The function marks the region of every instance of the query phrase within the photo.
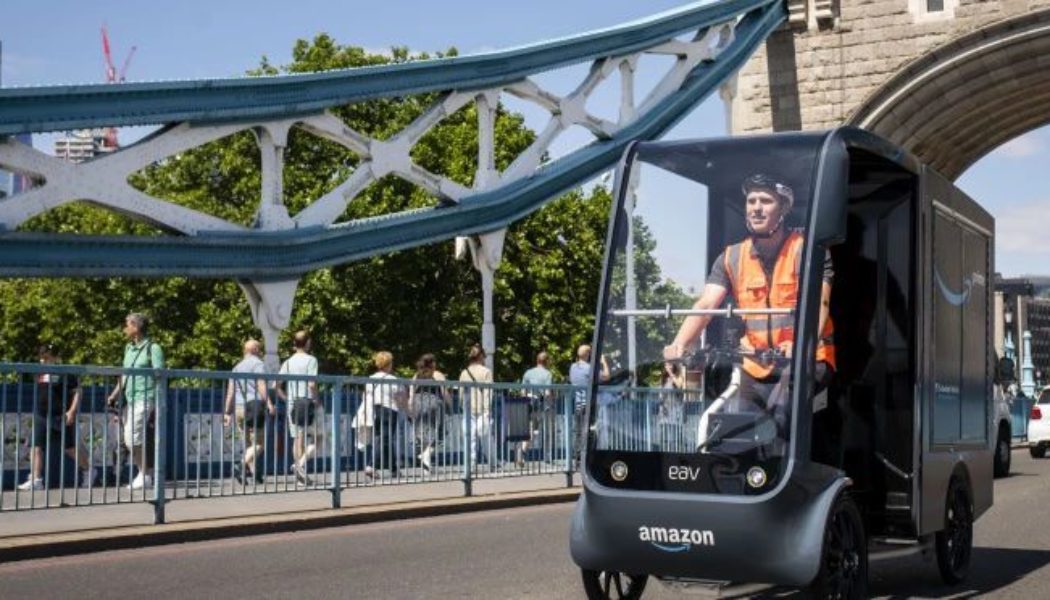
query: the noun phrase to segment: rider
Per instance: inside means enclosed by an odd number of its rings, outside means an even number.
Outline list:
[[[745,215],[749,236],[741,242],[731,245],[715,260],[703,291],[694,305],[694,309],[718,309],[728,294],[732,294],[733,304],[739,309],[797,308],[804,237],[800,232],[787,230],[784,223],[794,204],[794,191],[779,178],[759,173],[745,179],[741,187],[745,198]],[[770,355],[791,356],[794,337],[794,315],[743,315],[745,330],[740,346],[745,350],[738,399],[738,411],[749,412],[768,408],[780,401],[781,396],[777,389],[787,373]],[[820,337],[816,351],[817,364],[815,378],[819,389],[825,386],[835,366],[835,350],[832,337],[833,329],[828,313],[833,275],[829,253],[825,257],[819,320]],[[663,349],[666,360],[679,359],[711,321],[710,314],[686,317],[672,343]]]

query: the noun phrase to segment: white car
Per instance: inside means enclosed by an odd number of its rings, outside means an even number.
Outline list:
[[[1037,400],[1030,410],[1028,430],[1029,450],[1032,458],[1044,458],[1050,445],[1050,386],[1046,386],[1040,392]]]

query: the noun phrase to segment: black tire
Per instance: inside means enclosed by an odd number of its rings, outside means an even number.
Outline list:
[[[1000,427],[997,439],[994,460],[994,477],[999,478],[1009,475],[1011,462],[1011,432],[1005,427]]]
[[[630,575],[613,571],[598,571],[583,569],[581,571],[585,591],[589,600],[605,600],[610,599],[635,600],[641,597],[648,581],[648,575]]]
[[[1029,447],[1029,451],[1032,458],[1037,459],[1041,459],[1045,457],[1047,448],[1045,444],[1037,444]]]
[[[867,598],[868,574],[868,545],[863,522],[856,504],[848,494],[843,494],[837,500],[829,514],[825,529],[822,549],[820,569],[809,590],[814,598],[821,599],[861,600]]]
[[[973,532],[973,513],[969,490],[966,484],[958,478],[953,478],[946,497],[945,516],[945,529],[936,533],[935,541],[937,565],[943,581],[951,586],[964,580],[968,574],[972,554]]]

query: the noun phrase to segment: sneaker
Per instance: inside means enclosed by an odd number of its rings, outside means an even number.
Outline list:
[[[293,468],[296,476],[297,482],[301,483],[304,485],[312,485],[313,481],[311,479],[307,474],[304,468],[299,465],[295,465]]]
[[[41,490],[45,487],[41,478],[35,478],[33,479],[28,479],[23,483],[18,486],[18,489],[22,491]]]
[[[431,462],[432,448],[428,448],[419,455],[419,458],[423,469],[426,473],[430,473],[432,465]]]
[[[125,489],[132,490],[138,489],[142,489],[143,483],[144,473],[141,471],[139,471],[132,481],[125,486]]]
[[[129,486],[129,489],[134,490],[148,488],[152,488],[153,484],[153,478],[149,475],[143,475],[141,472]]]

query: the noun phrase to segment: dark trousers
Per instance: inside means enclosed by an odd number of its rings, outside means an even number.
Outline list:
[[[398,439],[400,416],[398,412],[382,406],[374,406],[375,413],[372,434],[372,444],[366,453],[365,460],[367,466],[377,469],[389,468],[392,475],[396,475],[398,470]]]
[[[736,402],[729,410],[733,412],[768,412],[772,414],[782,435],[786,439],[790,426],[790,370],[775,371],[769,378],[757,379],[742,371],[740,390]],[[828,397],[827,406],[813,414],[811,437],[811,458],[816,462],[837,466],[841,464],[842,445],[841,441],[842,425],[841,411],[835,399]],[[817,361],[814,373],[814,399],[824,392],[831,394],[832,390],[830,386],[834,371],[826,362]]]

